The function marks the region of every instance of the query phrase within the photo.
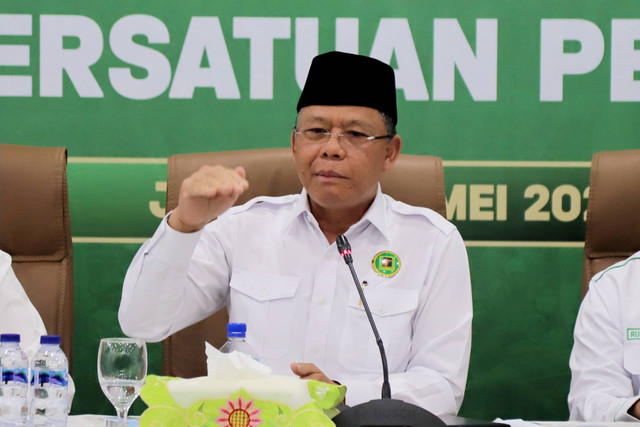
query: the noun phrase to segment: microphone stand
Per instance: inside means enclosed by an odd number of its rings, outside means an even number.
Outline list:
[[[355,270],[351,253],[351,247],[345,235],[337,236],[336,244],[341,255],[349,268],[369,322],[373,331],[381,356],[383,371],[383,381],[381,398],[357,405],[342,411],[332,419],[337,427],[372,427],[376,426],[399,427],[446,427],[446,424],[435,415],[421,407],[391,398],[391,394],[387,359],[382,340],[379,334]]]

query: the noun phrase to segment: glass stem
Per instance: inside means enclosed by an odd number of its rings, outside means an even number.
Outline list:
[[[127,424],[127,419],[128,407],[127,407],[123,409],[117,408],[117,416],[120,424],[122,424],[124,426],[128,425]]]

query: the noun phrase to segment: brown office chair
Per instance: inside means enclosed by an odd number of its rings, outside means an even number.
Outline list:
[[[587,213],[582,289],[582,297],[586,294],[590,280],[594,275],[615,263],[627,258],[640,249],[640,150],[627,150],[625,151],[601,152],[593,155],[591,167],[589,199]]]
[[[166,203],[167,213],[177,205],[181,181],[205,164],[217,164],[233,167],[240,165],[245,168],[250,185],[248,189],[235,204],[241,204],[254,197],[261,195],[275,196],[299,193],[302,187],[295,172],[290,148],[273,148],[238,151],[173,155],[168,160],[168,173]],[[392,169],[384,175],[382,182],[383,191],[396,199],[413,205],[429,207],[446,217],[446,208],[443,171],[441,159],[433,156],[401,155]],[[219,348],[226,340],[226,327],[228,316],[226,309],[222,309],[208,318],[168,337],[163,343],[163,375],[175,376],[188,378],[206,375],[206,358],[203,344],[205,340]]]
[[[30,299],[40,314],[49,333],[61,335],[61,346],[71,364],[73,328],[73,264],[67,188],[66,149],[0,144],[0,248],[12,256],[12,267]]]

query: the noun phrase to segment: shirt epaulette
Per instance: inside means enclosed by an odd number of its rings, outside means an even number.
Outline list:
[[[12,260],[10,255],[1,250],[0,251],[0,282],[1,284],[4,278],[7,274],[11,266]]]
[[[430,222],[442,232],[447,235],[457,228],[454,225],[432,209],[410,205],[400,201],[394,200],[391,206],[392,211],[404,215],[415,215],[423,217],[430,221]]]
[[[626,266],[632,261],[636,260],[640,260],[640,252],[632,256],[611,266],[598,274],[598,277],[594,278],[594,283],[598,282],[605,274],[613,270],[618,270],[616,269],[622,268]]]
[[[280,206],[294,202],[299,195],[297,194],[290,194],[292,195],[280,196],[259,196],[252,199],[241,205],[230,208],[225,214],[233,215],[239,213],[244,212],[258,205],[262,204],[276,206]]]

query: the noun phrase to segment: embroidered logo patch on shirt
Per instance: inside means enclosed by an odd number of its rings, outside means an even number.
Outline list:
[[[627,328],[627,340],[640,340],[640,328]]]
[[[372,261],[372,268],[378,275],[386,278],[395,276],[398,272],[401,265],[399,257],[395,253],[388,251],[382,251],[375,255]]]

